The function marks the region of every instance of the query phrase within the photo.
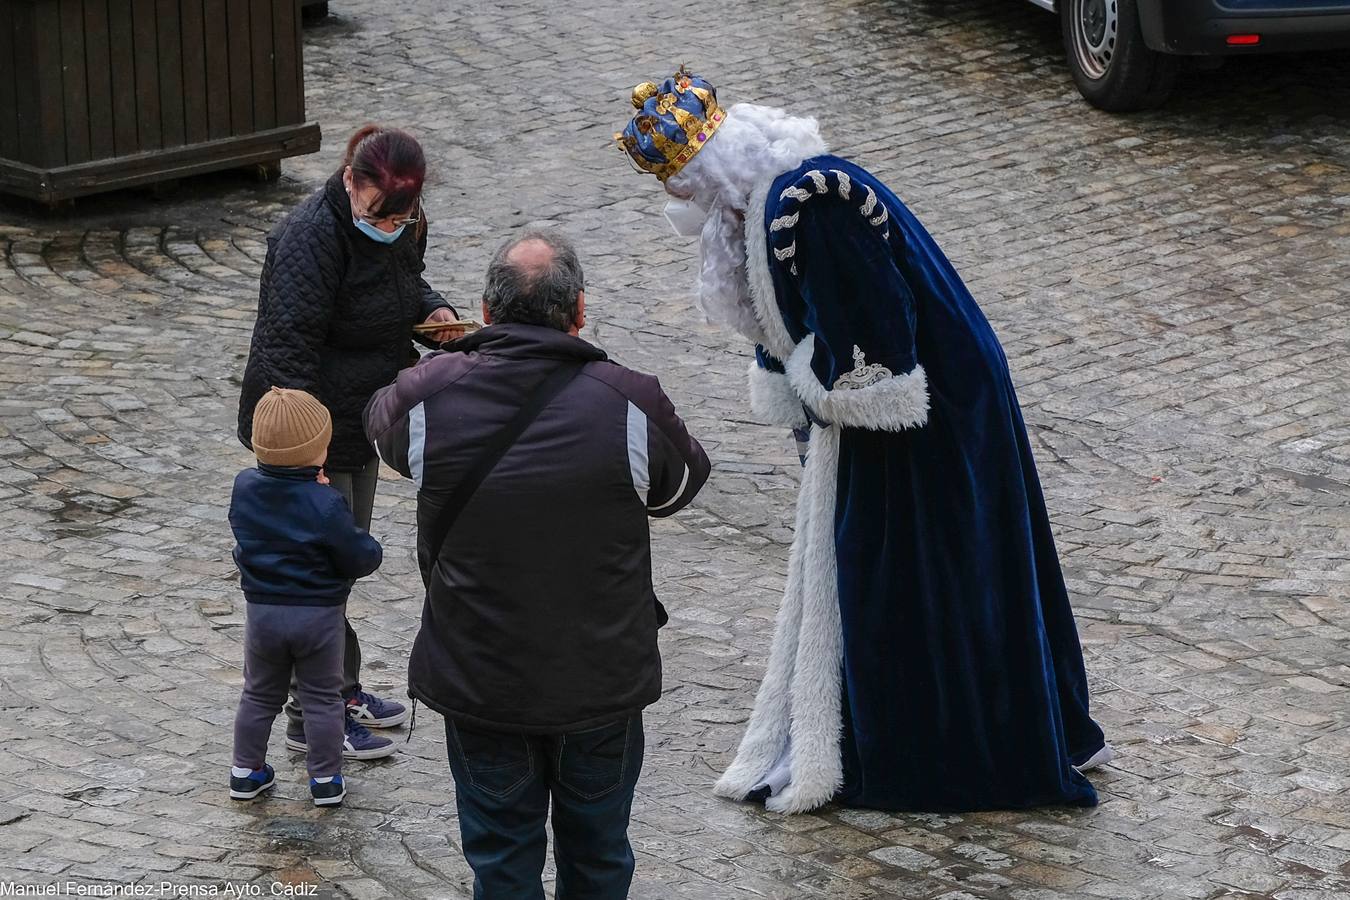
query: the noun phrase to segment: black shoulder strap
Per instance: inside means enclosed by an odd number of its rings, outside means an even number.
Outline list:
[[[470,466],[463,479],[449,496],[437,516],[424,546],[429,554],[424,579],[429,580],[429,575],[456,520],[482,482],[504,455],[553,398],[557,396],[581,371],[582,365],[564,363],[551,371],[527,398],[515,416],[485,443],[479,455]]]

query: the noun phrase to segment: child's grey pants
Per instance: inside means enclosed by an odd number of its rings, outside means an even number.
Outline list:
[[[369,532],[378,477],[379,460],[376,456],[359,472],[328,472],[332,487],[343,496],[353,513],[357,526]],[[361,651],[357,635],[348,621],[344,621],[345,645],[343,660],[344,678],[342,688],[344,697],[350,698],[360,687]],[[289,719],[288,733],[297,734],[303,731],[304,712],[296,701],[297,695],[292,684],[292,697],[286,704],[285,709]]]
[[[311,777],[329,777],[340,773],[345,729],[345,706],[341,694],[343,675],[345,605],[322,607],[247,603],[245,634],[244,686],[235,720],[233,765],[257,770],[263,765],[273,721],[285,704],[294,674],[296,696],[304,712],[303,726],[307,747],[307,767]]]

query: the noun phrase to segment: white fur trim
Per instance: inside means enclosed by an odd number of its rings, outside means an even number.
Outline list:
[[[811,367],[815,336],[808,335],[788,357],[785,366],[791,385],[801,399],[819,418],[837,425],[880,431],[899,431],[927,424],[929,395],[925,369],[917,364],[911,371],[893,376],[864,388],[827,390],[819,381]]]
[[[795,428],[805,428],[807,421],[801,401],[794,392],[786,374],[770,371],[760,366],[757,361],[752,360],[749,371],[750,406],[754,413],[767,423]]]
[[[840,429],[830,426],[813,426],[807,465],[798,501],[796,537],[791,551],[788,582],[778,616],[767,672],[758,692],[750,722],[735,761],[714,787],[717,794],[741,800],[769,772],[790,744],[790,781],[785,789],[767,800],[766,808],[779,813],[807,812],[830,801],[842,785],[842,761],[840,753],[842,636],[838,599],[837,562],[834,535]]]
[[[747,274],[754,313],[763,332],[765,348],[778,359],[786,359],[796,345],[788,333],[778,307],[768,258],[765,210],[769,191],[778,175],[765,177],[751,192],[745,216],[745,230],[747,265]]]
[[[768,201],[768,192],[778,175],[769,175],[752,190],[749,205],[745,212],[745,273],[751,287],[751,301],[755,309],[755,317],[764,333],[764,349],[781,359],[787,359],[796,343],[788,333],[778,306],[778,298],[774,290],[774,276],[768,268],[768,237],[764,227],[764,206]]]

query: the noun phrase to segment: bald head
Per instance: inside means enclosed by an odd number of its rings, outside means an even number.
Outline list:
[[[552,265],[557,255],[552,245],[537,237],[524,237],[511,245],[506,255],[506,261],[524,271],[534,274],[541,272],[546,267]]]
[[[584,283],[580,264],[570,243],[559,235],[536,230],[509,241],[497,250],[488,271],[483,300],[485,319],[495,324],[527,324],[553,328],[574,333],[582,324]]]

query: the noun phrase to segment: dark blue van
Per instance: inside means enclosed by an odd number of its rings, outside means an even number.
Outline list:
[[[1161,105],[1172,87],[1182,56],[1210,57],[1350,47],[1350,0],[1030,0],[1037,5],[1059,14],[1066,53],[1075,82],[1083,96],[1096,107],[1111,111],[1130,111]]]

